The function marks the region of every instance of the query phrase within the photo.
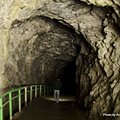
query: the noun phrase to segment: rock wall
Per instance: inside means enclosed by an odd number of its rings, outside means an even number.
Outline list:
[[[105,119],[106,117],[103,118],[103,113],[120,113],[120,99],[119,95],[120,87],[119,80],[120,72],[120,53],[119,49],[120,39],[120,34],[119,30],[120,24],[120,5],[119,0],[52,0],[23,0],[25,1],[17,0],[10,0],[8,1],[0,1],[0,64],[0,88],[1,90],[5,88],[19,86],[29,84],[42,83],[46,82],[51,82],[55,77],[60,75],[59,73],[67,64],[67,62],[71,61],[76,58],[76,64],[77,68],[76,73],[76,81],[78,85],[77,103],[80,107],[89,109],[89,114],[90,118],[94,120]],[[107,117],[107,119],[113,119],[112,117]],[[69,31],[70,28],[75,29]],[[113,118],[116,119],[120,119],[117,117]],[[64,24],[64,28],[62,25],[59,24]],[[75,31],[78,35],[75,35]]]
[[[120,91],[119,86],[119,77],[120,65],[119,63],[120,59],[119,54],[119,50],[118,45],[119,47],[120,34],[118,28],[119,30],[119,23],[118,25],[119,17],[118,19],[119,14],[117,14],[116,9],[117,8],[109,8],[109,10],[107,13],[105,18],[102,23],[102,33],[103,39],[96,42],[96,49],[94,55],[91,51],[91,55],[86,49],[83,49],[87,51],[85,52],[90,54],[86,55],[81,55],[82,49],[77,59],[78,70],[77,74],[79,79],[80,88],[80,94],[78,98],[78,104],[82,107],[87,107],[88,110],[90,107],[90,119],[100,120],[103,119],[115,119],[119,120],[119,116],[114,117],[110,117],[110,115],[120,113],[120,108],[119,110],[120,105],[120,101],[119,92]],[[94,4],[98,6],[103,6],[103,4],[98,3],[101,1],[97,1],[94,3],[93,1],[89,2],[90,4]],[[109,114],[108,117],[103,116],[104,113]],[[114,4],[110,5],[114,7]],[[118,9],[119,11],[119,7],[117,4]],[[108,2],[106,1],[105,5]],[[103,1],[100,2],[104,3]]]
[[[10,30],[8,44],[7,43],[8,52],[10,56],[7,61],[5,67],[5,71],[4,75],[6,76],[6,81],[3,82],[7,83],[6,87],[10,86],[11,87],[17,87],[22,85],[46,83],[50,83],[54,80],[59,76],[59,78],[62,71],[61,71],[67,64],[67,63],[72,61],[75,58],[77,50],[76,49],[75,36],[75,32],[66,27],[61,24],[59,24],[55,21],[52,21],[51,19],[43,17],[35,17],[28,20],[22,21],[24,22],[16,21],[12,24]]]

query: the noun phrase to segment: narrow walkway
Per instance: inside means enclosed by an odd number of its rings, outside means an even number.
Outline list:
[[[73,102],[74,98],[73,96],[68,96],[62,95],[60,99],[60,102],[58,103],[57,104],[54,100],[53,102],[53,97],[51,96],[45,96],[38,98],[34,99],[31,103],[30,101],[29,104],[25,107],[23,108],[21,113],[16,113],[13,118],[13,120],[85,120],[81,111],[77,110],[74,106]]]

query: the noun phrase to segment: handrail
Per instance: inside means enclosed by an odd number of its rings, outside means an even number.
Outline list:
[[[36,98],[39,94],[39,96],[47,94],[52,92],[52,86],[50,85],[30,85],[32,86],[27,86],[18,88],[14,90],[9,91],[5,93],[0,96],[0,120],[4,120],[4,113],[3,109],[8,103],[9,109],[8,107],[9,111],[9,116],[7,116],[11,119],[9,120],[12,120],[13,116],[13,100],[17,98],[18,100],[18,108],[19,112],[21,112],[22,104],[22,95],[24,95],[24,103],[26,107],[28,100],[29,98],[31,102],[34,96]],[[4,103],[3,102],[5,98],[6,97],[8,96],[8,100]],[[14,95],[12,94],[17,93],[17,95]],[[29,97],[28,95],[29,93]]]

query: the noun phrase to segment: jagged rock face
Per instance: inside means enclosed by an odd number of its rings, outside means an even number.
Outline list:
[[[113,9],[114,13],[112,14],[111,12],[111,17],[113,18],[115,23],[120,27],[120,11],[119,13],[120,9],[120,1],[118,0],[80,0],[86,2],[87,4],[92,5],[103,7],[111,7]]]
[[[120,72],[120,49],[119,51],[120,37],[119,29],[120,25],[120,15],[119,0],[83,0],[79,1],[73,0],[46,0],[26,1],[28,0],[20,1],[16,1],[12,0],[10,1],[0,1],[0,10],[1,8],[0,16],[1,14],[0,21],[0,65],[0,87],[1,89],[5,88],[9,86],[19,86],[29,84],[47,82],[51,82],[55,77],[60,76],[60,72],[67,64],[69,62],[76,58],[76,81],[78,85],[77,104],[81,107],[85,107],[89,109],[89,117],[94,120],[105,119],[103,117],[103,113],[120,113],[120,93],[119,95],[120,87],[119,80]],[[74,30],[69,30],[69,28],[73,28]],[[56,18],[57,22],[53,22]],[[75,35],[74,31],[79,35]],[[64,26],[60,25],[61,22]],[[108,117],[107,119],[112,119]]]
[[[25,21],[24,22],[16,21],[12,24],[10,31],[10,35],[8,43],[9,54],[10,56],[5,66],[5,76],[6,76],[9,83],[8,85],[12,87],[17,86],[19,86],[27,84],[50,83],[58,77],[60,77],[61,72],[60,71],[70,62],[74,59],[77,53],[75,36],[75,32],[71,30],[65,26],[49,19],[50,18],[39,17],[35,17]]]

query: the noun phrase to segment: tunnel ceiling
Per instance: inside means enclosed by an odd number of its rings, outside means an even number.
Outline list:
[[[77,55],[77,51],[76,46],[80,46],[77,42],[76,34],[74,30],[63,25],[59,23],[55,20],[52,20],[48,18],[42,17],[36,17],[25,20],[24,22],[16,21],[12,24],[12,26],[10,30],[10,37],[8,43],[8,47],[10,56],[7,64],[6,65],[6,69],[5,73],[8,78],[9,81],[15,80],[13,81],[17,81],[12,83],[14,85],[12,86],[21,84],[21,81],[28,80],[29,82],[28,81],[29,84],[31,79],[33,83],[37,82],[42,83],[52,81],[58,77],[59,76],[60,78],[60,75],[64,67],[65,67],[69,64],[68,63],[73,61]],[[81,39],[82,41],[82,36]],[[15,70],[10,70],[13,69]]]
[[[51,0],[11,0],[9,1],[0,1],[0,64],[0,90],[17,86],[21,86],[31,84],[47,83],[51,83],[55,79],[64,73],[64,68],[68,68],[69,64],[75,61],[76,67],[76,82],[78,86],[77,91],[77,95],[76,102],[79,107],[84,108],[89,108],[89,118],[96,120],[103,119],[103,113],[119,113],[120,109],[120,95],[119,93],[120,89],[120,85],[119,81],[120,77],[120,48],[119,50],[120,42],[120,34],[119,30],[120,26],[120,4],[119,0]]]

